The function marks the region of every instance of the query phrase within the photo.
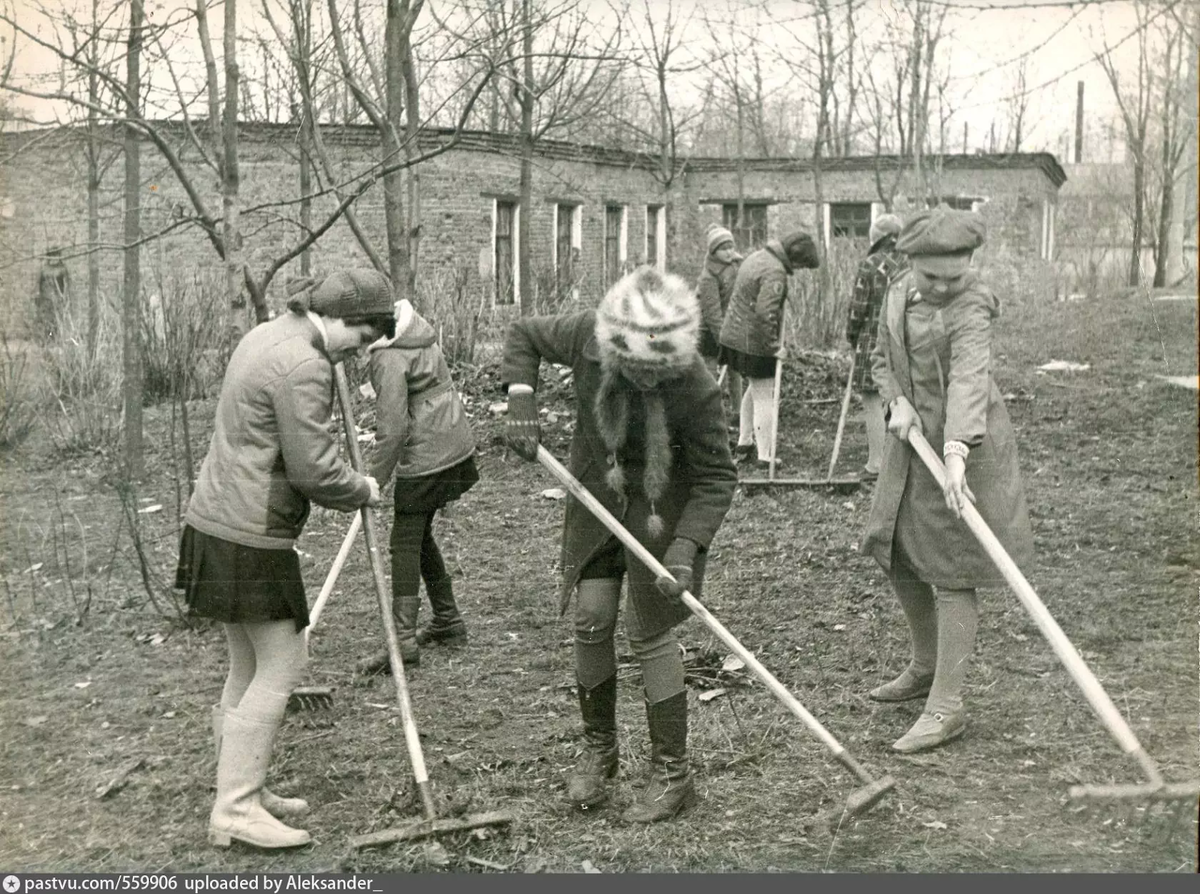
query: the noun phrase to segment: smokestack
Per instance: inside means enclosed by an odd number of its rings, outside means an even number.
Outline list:
[[[1075,149],[1074,160],[1075,164],[1081,164],[1083,148],[1084,82],[1080,80],[1077,84],[1077,100],[1075,134]]]
[[[968,122],[964,121],[963,126],[963,151],[962,149],[964,155],[968,153]]]

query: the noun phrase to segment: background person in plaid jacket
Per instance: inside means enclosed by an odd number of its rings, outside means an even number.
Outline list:
[[[873,222],[869,234],[871,244],[868,255],[859,265],[850,305],[846,337],[854,349],[854,388],[861,394],[868,439],[869,453],[864,472],[866,477],[875,478],[879,473],[885,438],[884,408],[871,374],[871,354],[876,344],[879,316],[889,284],[907,270],[909,265],[907,256],[895,250],[896,239],[902,227],[902,220],[894,214],[883,214]]]

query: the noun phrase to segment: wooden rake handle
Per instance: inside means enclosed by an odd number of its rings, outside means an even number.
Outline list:
[[[876,782],[856,760],[850,756],[834,737],[716,618],[687,590],[680,597],[684,605],[706,625],[797,718],[826,745],[836,758],[862,781],[868,783]],[[628,531],[612,513],[543,446],[539,445],[537,453],[538,460],[584,504],[646,567],[658,576],[675,580],[667,569]]]
[[[364,505],[360,511],[384,630],[391,669],[395,685],[405,739],[417,787],[420,793],[427,821],[437,818],[427,771],[413,712],[391,604],[391,595],[387,583],[379,547],[380,542],[370,507]],[[334,366],[336,384],[347,444],[353,469],[361,472],[363,466],[349,388],[344,369],[340,363]]]
[[[1157,764],[1144,750],[1125,719],[1015,563],[972,504],[967,501],[962,510],[962,518],[999,570],[1087,700],[1090,706],[1124,751],[1135,759],[1152,785],[1163,785],[1163,780]],[[914,428],[909,428],[908,441],[940,486],[945,485],[945,466],[922,434]]]
[[[851,355],[851,362],[843,397],[831,458],[827,474],[827,479],[832,480],[839,456],[847,417],[853,391],[853,385],[856,357],[856,353]]]
[[[327,575],[321,590],[310,612],[309,626],[305,630],[305,637],[307,642],[309,633],[318,622],[330,597],[359,532],[362,528],[362,513],[355,513],[351,525],[344,538],[338,553]]]

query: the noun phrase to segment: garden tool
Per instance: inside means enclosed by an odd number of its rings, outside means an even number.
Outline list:
[[[853,385],[856,355],[852,353],[850,367],[842,401],[832,454],[827,475],[827,480],[832,481],[840,451],[845,424],[853,391]]]
[[[854,774],[863,785],[850,794],[839,816],[845,818],[856,816],[870,809],[896,786],[891,776],[875,779],[853,758],[815,717],[689,592],[685,590],[680,598],[684,605],[732,651],[743,661],[745,665],[829,749],[837,760]],[[611,533],[658,577],[674,578],[667,570],[603,505],[592,493],[567,470],[544,446],[539,444],[537,454],[539,460]]]
[[[828,489],[833,492],[842,494],[855,492],[860,486],[862,482],[857,478],[833,479],[832,473],[840,447],[840,443],[850,391],[849,382],[843,403],[842,418],[840,422],[829,474],[826,479],[777,478],[775,474],[775,461],[780,423],[780,412],[782,369],[782,359],[777,358],[774,384],[773,403],[774,425],[772,435],[771,457],[769,465],[767,478],[740,478],[739,483],[749,495],[753,493],[755,488],[765,486],[774,486]]]
[[[511,823],[514,817],[501,811],[444,819],[438,818],[412,707],[391,604],[391,596],[385,575],[378,534],[370,507],[364,506],[360,511],[376,591],[404,734],[417,790],[421,800],[424,817],[402,828],[380,831],[351,840],[351,846],[355,848],[429,836],[444,832]],[[335,368],[336,385],[352,467],[357,471],[363,467],[349,389],[344,369],[340,363]]]
[[[317,623],[330,596],[351,549],[362,526],[362,515],[356,513],[326,578],[323,586],[310,612],[308,626],[305,630],[305,642],[307,648],[311,631]],[[295,688],[289,696],[288,709],[294,711],[313,711],[331,708],[333,703],[333,691],[330,687],[320,686],[304,686]]]
[[[1070,798],[1077,800],[1132,800],[1197,802],[1200,798],[1200,781],[1166,784],[1156,763],[1145,751],[1121,713],[1010,556],[972,504],[968,502],[961,511],[962,519],[999,569],[1016,596],[1031,617],[1102,723],[1124,751],[1138,764],[1148,781],[1141,784],[1109,785],[1077,785],[1070,788]],[[945,466],[916,427],[909,429],[908,441],[941,487],[945,481]]]

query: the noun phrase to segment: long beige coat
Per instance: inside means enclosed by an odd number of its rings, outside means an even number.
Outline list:
[[[976,497],[976,508],[1020,568],[1028,568],[1032,557],[1032,538],[1013,429],[1000,393],[991,374],[991,327],[999,312],[999,302],[988,287],[975,278],[961,294],[939,305],[919,295],[909,273],[892,283],[881,314],[876,347],[872,355],[872,375],[885,403],[903,394],[919,413],[926,438],[939,454],[946,440],[961,440],[971,448],[966,467],[966,481]],[[947,509],[941,489],[910,446],[889,435],[862,548],[889,570],[896,550],[925,583],[955,589],[1005,585],[1001,575],[968,528]]]

